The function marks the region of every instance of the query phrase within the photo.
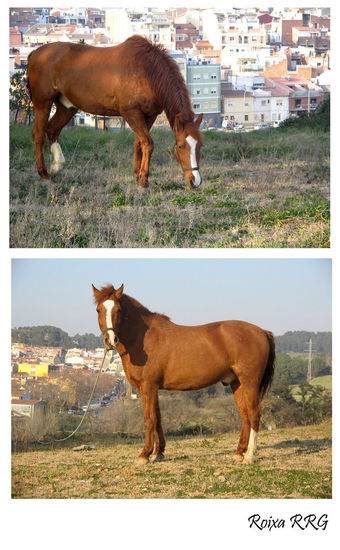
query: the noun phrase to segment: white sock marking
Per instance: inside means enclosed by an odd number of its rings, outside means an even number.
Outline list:
[[[251,427],[247,451],[246,454],[249,457],[253,457],[255,453],[257,445],[257,437],[258,433],[254,430]]]
[[[192,137],[190,135],[186,137],[186,140],[190,146],[190,156],[191,166],[192,168],[197,167],[196,154],[196,150],[197,140]],[[197,187],[201,184],[201,178],[200,174],[198,170],[193,170],[194,180],[193,184],[196,188]]]
[[[68,109],[72,108],[76,108],[68,99],[66,96],[62,95],[59,97],[59,101]]]
[[[51,144],[51,151],[53,156],[53,160],[50,168],[50,172],[52,175],[57,173],[65,162],[65,158],[64,158],[59,142],[55,142]]]

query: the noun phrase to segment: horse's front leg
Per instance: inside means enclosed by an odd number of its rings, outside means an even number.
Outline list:
[[[137,136],[135,140],[134,151],[133,171],[137,182],[138,184],[139,175],[141,166],[142,158],[142,151],[140,142],[138,137]]]
[[[154,434],[157,424],[157,404],[158,396],[157,398],[158,387],[148,382],[143,382],[139,389],[142,397],[144,410],[145,439],[144,447],[138,459],[143,462],[148,462],[149,458],[153,451],[154,447]]]
[[[139,109],[131,109],[127,111],[122,111],[122,115],[136,135],[134,161],[134,173],[136,177],[136,183],[142,187],[148,187],[148,181],[150,161],[154,146],[153,141],[149,133],[149,131],[156,117],[154,116],[147,118],[144,115]],[[139,171],[137,171],[139,166]]]

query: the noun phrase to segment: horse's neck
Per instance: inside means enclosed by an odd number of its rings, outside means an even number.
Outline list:
[[[149,326],[153,314],[141,304],[135,300],[127,296],[124,296],[122,309],[123,317],[121,331],[122,329],[122,336],[126,342],[134,341],[139,334],[145,332]]]

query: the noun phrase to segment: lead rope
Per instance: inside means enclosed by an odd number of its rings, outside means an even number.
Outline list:
[[[96,389],[99,378],[102,371],[107,353],[108,350],[105,350],[104,356],[98,373],[92,390],[88,401],[86,409],[78,425],[72,432],[72,433],[65,437],[66,438],[56,439],[54,438],[47,442],[42,441],[37,439],[34,435],[31,429],[31,426],[29,426],[31,434],[36,442],[42,445],[48,445],[54,442],[62,442],[67,440],[73,436],[77,432],[81,426],[89,409],[94,393]]]

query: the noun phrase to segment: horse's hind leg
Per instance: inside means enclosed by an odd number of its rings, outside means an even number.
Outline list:
[[[35,110],[35,120],[33,130],[33,137],[35,146],[36,154],[37,169],[39,174],[42,179],[49,179],[49,175],[45,165],[43,152],[43,148],[48,121],[49,116],[52,104],[52,101],[47,101],[38,106],[34,104]]]
[[[231,384],[235,402],[238,408],[241,419],[242,425],[241,429],[241,433],[237,449],[233,456],[237,460],[242,460],[246,451],[247,451],[250,433],[250,423],[243,388],[238,380]]]
[[[247,413],[250,423],[250,431],[248,444],[246,453],[245,453],[243,462],[248,464],[253,463],[257,445],[257,437],[259,429],[260,420],[261,412],[259,392],[257,386],[255,387],[248,387],[244,389],[245,402],[247,409]]]
[[[58,142],[59,135],[62,129],[72,118],[77,111],[77,108],[67,108],[63,105],[57,100],[55,102],[56,107],[56,111],[52,118],[49,120],[47,128],[47,133],[51,147],[51,150],[53,157],[52,163],[50,167],[50,174],[55,175],[62,167],[65,161],[61,148]]]
[[[154,461],[158,461],[163,460],[164,456],[165,444],[165,440],[163,431],[161,423],[161,416],[158,398],[157,395],[156,410],[156,427],[154,432],[156,444],[155,449],[155,456]]]

